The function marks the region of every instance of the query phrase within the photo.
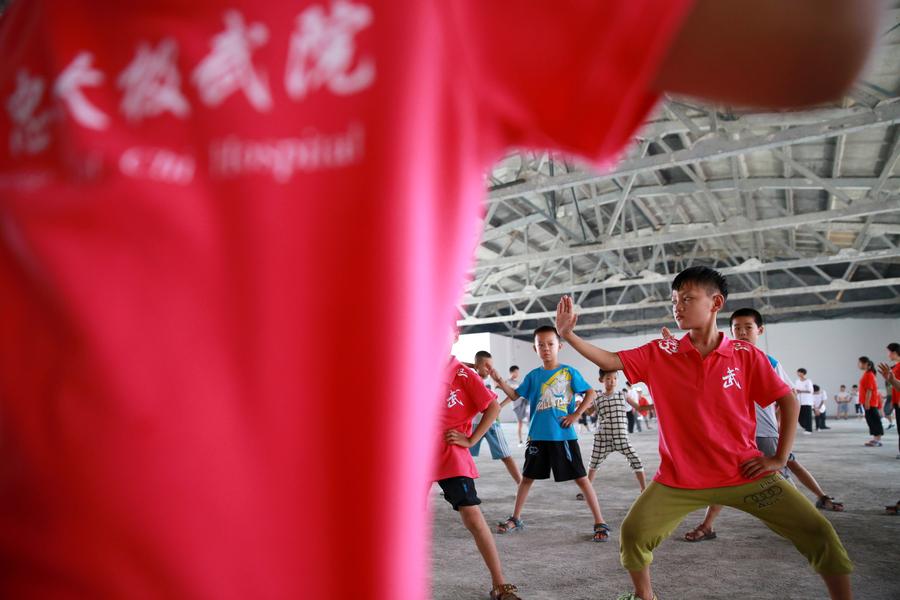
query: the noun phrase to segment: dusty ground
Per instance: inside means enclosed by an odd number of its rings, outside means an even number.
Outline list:
[[[586,599],[611,599],[630,589],[630,580],[618,561],[618,529],[639,488],[623,456],[614,453],[603,464],[595,484],[605,517],[614,529],[610,543],[589,542],[592,518],[584,502],[575,500],[575,483],[536,482],[523,513],[528,528],[520,533],[495,536],[508,580],[519,585],[522,598],[534,600]],[[887,432],[883,448],[864,448],[868,432],[862,419],[830,423],[833,430],[799,437],[794,449],[799,461],[811,471],[825,490],[847,505],[844,513],[827,513],[856,565],[852,580],[856,599],[900,599],[900,517],[884,516],[883,505],[900,500],[900,464],[896,428]],[[803,599],[828,598],[823,585],[794,547],[751,517],[727,508],[717,522],[718,539],[699,543],[681,542],[681,535],[702,519],[702,512],[691,513],[672,536],[656,550],[653,571],[655,589],[661,600],[746,598]],[[486,599],[490,579],[470,536],[434,485],[433,597],[437,600]],[[500,462],[491,460],[486,445],[476,462],[482,476],[477,482],[485,516],[492,525],[512,512],[516,487]],[[656,430],[632,435],[632,440],[650,478],[659,464]],[[523,448],[516,448],[514,427],[504,425],[520,467]],[[579,433],[584,458],[590,457],[591,434]]]

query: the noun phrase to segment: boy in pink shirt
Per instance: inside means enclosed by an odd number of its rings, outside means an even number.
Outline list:
[[[482,504],[477,495],[474,480],[479,474],[468,449],[482,438],[499,414],[500,408],[495,394],[486,388],[480,376],[451,356],[445,372],[446,400],[440,414],[441,429],[444,433],[438,452],[436,469],[434,477],[443,491],[444,497],[460,515],[464,525],[472,534],[477,546],[492,576],[492,589],[489,596],[493,600],[519,600],[516,586],[505,582],[498,553],[490,530],[478,505]],[[483,414],[482,418],[473,432],[472,425],[473,416]]]
[[[603,369],[623,370],[629,381],[647,383],[655,400],[658,421],[661,464],[653,481],[634,503],[622,525],[620,553],[623,566],[628,570],[636,590],[620,598],[650,600],[655,598],[649,572],[653,549],[671,533],[688,513],[711,503],[729,505],[758,517],[775,532],[790,540],[823,578],[832,598],[851,598],[849,575],[853,567],[832,526],[806,499],[777,472],[787,462],[794,439],[798,407],[789,387],[778,377],[764,353],[747,342],[732,341],[715,327],[717,314],[723,308],[728,292],[724,276],[708,267],[692,267],[680,273],[672,283],[673,315],[679,327],[689,332],[681,339],[658,339],[639,348],[613,353],[587,343],[573,332],[577,321],[571,297],[562,298],[557,309],[557,326],[561,336],[577,351]],[[755,402],[764,407],[776,402],[782,413],[777,454],[766,458],[755,445]]]

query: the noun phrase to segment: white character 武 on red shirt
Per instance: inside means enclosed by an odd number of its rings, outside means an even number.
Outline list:
[[[196,86],[203,102],[209,106],[217,106],[235,92],[242,91],[252,106],[258,110],[264,112],[272,109],[272,99],[265,74],[258,73],[253,65],[252,56],[253,51],[267,42],[269,35],[267,27],[260,23],[245,24],[244,18],[238,11],[230,10],[224,14],[225,30],[213,38],[211,51],[194,70],[192,80]]]

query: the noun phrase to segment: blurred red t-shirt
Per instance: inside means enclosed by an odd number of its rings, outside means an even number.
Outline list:
[[[509,0],[276,2],[255,0],[142,2],[14,0],[0,23],[0,460],[0,598],[425,598],[429,522],[423,492],[433,473],[434,434],[450,327],[482,225],[485,170],[510,146],[551,147],[607,164],[615,159],[658,98],[647,88],[691,2],[687,0],[517,2]],[[342,416],[350,406],[369,415],[360,431],[347,432]]]

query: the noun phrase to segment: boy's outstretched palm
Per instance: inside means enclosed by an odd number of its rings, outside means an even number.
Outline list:
[[[559,335],[563,337],[573,332],[577,322],[577,315],[574,308],[574,302],[570,296],[563,296],[560,300],[557,307],[556,326]]]

